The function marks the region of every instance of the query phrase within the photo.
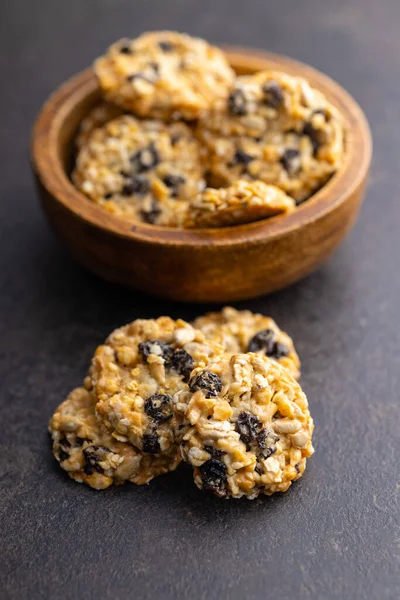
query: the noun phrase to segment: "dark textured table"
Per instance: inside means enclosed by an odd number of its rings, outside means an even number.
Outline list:
[[[400,595],[399,464],[399,313],[400,279],[398,270],[400,215],[399,155],[400,43],[400,3],[396,0],[335,0],[226,1],[164,0],[10,0],[0,4],[1,119],[0,294],[1,483],[0,596],[7,599],[116,599],[131,598],[226,599],[230,598],[395,599]],[[46,425],[54,407],[83,379],[93,349],[114,327],[136,318],[168,314],[189,319],[203,311],[203,307],[171,304],[114,287],[85,272],[70,259],[49,232],[36,203],[29,167],[28,151],[30,126],[43,100],[65,78],[86,66],[115,38],[159,28],[175,28],[204,36],[214,42],[250,45],[281,52],[310,63],[331,75],[349,90],[363,106],[372,125],[375,147],[372,176],[359,223],[333,258],[320,271],[287,290],[267,298],[236,305],[271,314],[294,337],[303,361],[303,383],[316,421],[315,452],[304,477],[283,496],[226,502],[204,496],[192,483],[190,470],[185,467],[144,487],[128,485],[97,493],[68,479],[51,455]]]

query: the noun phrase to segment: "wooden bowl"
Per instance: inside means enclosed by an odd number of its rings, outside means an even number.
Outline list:
[[[352,97],[331,79],[310,67],[286,57],[253,50],[227,48],[226,52],[233,68],[241,75],[271,68],[306,77],[311,84],[322,91],[344,116],[346,123],[346,154],[343,166],[324,187],[289,216],[279,216],[254,223],[227,228],[194,230],[180,230],[138,223],[133,225],[105,212],[76,189],[68,178],[74,136],[81,120],[100,97],[98,85],[91,69],[86,70],[67,81],[45,103],[35,123],[32,142],[32,162],[41,204],[51,226],[81,264],[105,279],[173,300],[200,302],[226,302],[259,296],[283,288],[308,274],[329,257],[355,222],[362,201],[372,150],[370,131],[364,114]]]

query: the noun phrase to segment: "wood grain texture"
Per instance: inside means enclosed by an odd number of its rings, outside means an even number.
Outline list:
[[[105,279],[169,299],[200,302],[215,301],[225,302],[260,296],[282,288],[307,275],[331,255],[354,223],[361,203],[371,158],[371,140],[368,124],[359,106],[341,87],[326,76],[308,66],[287,58],[255,50],[227,48],[228,59],[239,74],[251,73],[270,67],[306,77],[314,86],[322,90],[344,115],[346,126],[346,156],[343,166],[324,187],[289,216],[280,216],[246,225],[208,230],[176,230],[138,223],[134,225],[107,213],[86,198],[71,183],[66,169],[74,135],[82,118],[99,97],[97,82],[90,68],[69,80],[54,93],[43,107],[34,127],[32,141],[32,161],[42,205],[51,225],[79,262]]]

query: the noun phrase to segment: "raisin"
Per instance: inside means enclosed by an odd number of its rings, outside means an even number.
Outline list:
[[[59,456],[60,462],[64,462],[63,461],[68,459],[70,455],[61,448],[59,450]]]
[[[261,431],[257,434],[256,439],[258,445],[262,450],[269,451],[269,454],[265,458],[267,457],[276,451],[276,448],[273,448],[275,444],[279,439],[279,436],[272,431],[268,429],[261,429]]]
[[[178,374],[182,375],[184,381],[187,382],[189,381],[190,375],[195,366],[195,362],[192,356],[188,352],[183,349],[175,351],[172,358],[172,366]]]
[[[139,352],[143,358],[145,362],[148,362],[148,357],[152,354],[160,356],[164,359],[164,363],[166,367],[170,367],[172,363],[173,351],[172,347],[168,344],[162,341],[158,340],[153,340],[151,341],[143,342],[139,343],[138,348]]]
[[[186,182],[186,181],[185,177],[177,175],[168,175],[164,177],[163,182],[164,182],[166,186],[170,188],[172,192],[172,197],[176,197],[177,196],[179,187]]]
[[[172,411],[171,404],[172,398],[165,394],[154,394],[145,401],[144,408],[145,413],[151,417],[156,421],[163,422],[168,420],[172,418]]]
[[[121,195],[126,196],[131,196],[133,193],[133,188],[132,183],[125,183],[121,191]]]
[[[276,341],[276,335],[274,331],[270,329],[266,329],[256,333],[249,342],[247,349],[247,352],[257,352],[263,349],[267,356],[278,359],[289,354],[290,352],[289,348],[283,343]]]
[[[177,175],[166,175],[163,180],[165,184],[169,187],[177,187],[182,184],[186,182],[185,177]]]
[[[94,445],[88,447],[83,450],[84,462],[84,472],[88,475],[92,475],[94,471],[101,473],[100,474],[104,472],[103,468],[99,464],[105,457],[108,452],[106,448],[99,446]]]
[[[120,47],[119,52],[123,54],[127,54],[128,55],[133,54],[133,49],[127,44],[125,44]]]
[[[264,459],[266,459],[273,455],[277,450],[277,448],[275,447],[270,447],[263,449],[259,456],[262,457]]]
[[[165,41],[163,40],[158,42],[158,45],[162,51],[168,53],[173,51],[175,47],[171,42]]]
[[[77,445],[81,447],[85,442],[91,442],[91,440],[77,436],[76,435],[75,441]]]
[[[161,213],[161,210],[156,201],[153,201],[150,209],[142,209],[141,212],[142,217],[144,221],[150,224],[152,224],[156,223],[157,219]]]
[[[290,352],[289,348],[284,344],[279,342],[274,343],[274,348],[272,353],[273,354],[269,355],[276,359],[280,359],[281,357],[288,356]]]
[[[310,122],[307,122],[304,126],[303,131],[303,135],[305,135],[309,137],[312,144],[313,150],[314,157],[317,153],[321,144],[320,145],[319,138],[319,134],[318,130],[316,130]]]
[[[258,435],[260,434],[261,424],[258,418],[254,415],[250,413],[245,412],[241,412],[238,416],[236,427],[240,435],[240,439],[246,444],[250,444],[251,442],[256,441]]]
[[[299,158],[300,157],[300,153],[297,149],[293,148],[287,148],[282,155],[280,161],[285,170],[290,174],[294,174],[299,171],[301,166]]]
[[[247,165],[252,162],[255,158],[255,157],[248,154],[242,150],[238,149],[236,151],[231,163],[232,164],[228,166],[232,166],[235,164],[242,164]]]
[[[127,182],[125,184],[121,192],[122,195],[129,196],[135,194],[142,196],[146,195],[150,190],[150,185],[148,180],[146,177],[139,175],[133,177]]]
[[[183,137],[179,134],[176,134],[171,137],[171,145],[173,146],[177,144],[180,140]]]
[[[208,452],[211,456],[213,458],[217,458],[222,456],[226,454],[227,453],[219,449],[217,449],[211,446],[205,446],[204,448],[206,452]]]
[[[305,123],[302,133],[310,138],[313,148],[313,153],[315,157],[320,147],[320,146],[324,144],[325,140],[324,132],[316,128],[312,123],[312,119],[314,115],[318,114],[322,114],[327,119],[326,111],[323,109],[318,109],[313,111],[308,122]]]
[[[220,377],[215,373],[208,371],[202,371],[190,380],[189,388],[192,393],[198,390],[203,391],[207,399],[211,397],[216,396],[221,392],[222,388],[222,383]]]
[[[278,82],[274,81],[270,81],[263,84],[262,91],[264,95],[264,103],[269,106],[273,108],[278,108],[283,104],[284,98],[283,91],[281,87]]]
[[[156,73],[160,72],[159,71],[159,67],[158,63],[154,62],[150,62],[148,66],[149,66],[150,70],[151,69]]]
[[[263,428],[259,419],[253,414],[245,412],[241,412],[238,417],[236,428],[240,435],[240,439],[246,444],[248,451],[251,443],[256,444],[261,451],[259,454],[263,459],[267,458],[277,450],[274,445],[280,438],[273,431]]]
[[[160,450],[160,446],[158,436],[156,432],[155,431],[151,431],[146,433],[143,435],[143,451],[151,454],[158,453]]]
[[[264,329],[255,334],[248,343],[247,352],[257,352],[263,349],[268,357],[273,351],[276,339],[276,336],[274,331],[270,329]]]
[[[227,477],[227,469],[225,464],[221,461],[215,458],[211,458],[202,464],[199,468],[203,484],[204,491],[209,491],[217,496],[222,497],[226,496],[225,484]]]
[[[149,170],[157,166],[160,162],[160,157],[155,147],[154,143],[152,143],[146,147],[141,149],[137,152],[130,158],[133,168],[134,172],[144,172]]]
[[[247,103],[245,95],[242,89],[234,89],[230,94],[228,101],[228,107],[230,112],[235,115],[239,116],[243,116],[247,114]]]

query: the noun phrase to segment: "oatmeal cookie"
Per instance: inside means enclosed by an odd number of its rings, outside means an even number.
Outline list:
[[[157,225],[178,226],[186,214],[187,200],[204,188],[203,173],[199,145],[193,136],[190,128],[183,123],[175,123],[168,125],[158,121],[141,121],[129,115],[124,115],[93,131],[88,142],[79,152],[72,178],[78,189],[109,212],[130,220],[139,220]]]
[[[229,187],[216,189],[208,188],[189,202],[188,211],[188,216],[185,222],[185,227],[191,228],[208,227],[219,227],[242,224],[256,221],[276,215],[290,212],[294,210],[295,206],[294,200],[288,196],[281,190],[274,186],[267,185],[261,181],[253,181],[239,180]]]
[[[193,326],[203,332],[207,339],[215,342],[223,346],[226,352],[233,354],[251,352],[261,353],[278,362],[283,366],[297,379],[300,375],[300,361],[292,340],[286,333],[281,330],[272,318],[246,310],[239,311],[231,307],[224,307],[221,312],[209,313],[196,319]]]
[[[91,134],[96,129],[100,128],[108,122],[122,115],[123,111],[115,105],[102,101],[95,105],[81,122],[79,128],[78,133],[75,139],[75,145],[78,150],[87,144]]]
[[[238,498],[245,496],[250,499],[256,498],[260,493],[268,495],[286,491],[294,480],[299,479],[305,470],[306,460],[313,452],[312,442],[313,422],[308,409],[307,398],[294,378],[281,366],[267,357],[251,353],[234,355],[215,360],[205,368],[194,369],[189,384],[191,397],[186,408],[187,429],[181,445],[182,458],[194,467],[194,479],[197,486],[219,497],[226,498]]]
[[[162,456],[175,455],[177,446],[183,432],[180,414],[176,414],[174,408],[182,392],[186,392],[191,371],[196,367],[205,367],[214,357],[222,355],[223,349],[218,344],[206,341],[205,336],[183,320],[174,321],[168,317],[161,317],[155,320],[140,319],[113,332],[102,346],[98,348],[92,360],[90,375],[97,399],[96,414],[116,439],[130,443],[145,453]]]
[[[320,92],[312,88],[304,79],[273,71],[263,71],[250,76],[238,77],[227,101],[216,106],[210,115],[198,124],[197,136],[209,151],[209,184],[217,187],[229,185],[238,179],[261,180],[268,184],[277,186],[300,203],[323,185],[340,166],[344,151],[342,118],[339,113]]]
[[[96,60],[94,68],[104,95],[106,99],[142,117],[194,120],[207,113],[216,101],[227,98],[234,81],[234,73],[222,51],[210,45],[204,40],[169,31],[146,33],[134,40],[123,39],[113,44],[105,55]]]
[[[79,387],[72,391],[68,397],[56,410],[49,423],[49,431],[53,440],[53,453],[60,465],[68,474],[71,478],[78,482],[83,482],[96,489],[104,489],[113,484],[122,484],[127,480],[140,485],[148,483],[152,478],[175,469],[180,462],[180,458],[177,452],[168,456],[144,454],[130,444],[119,441],[112,436],[95,416],[95,408],[97,400],[92,391]]]

